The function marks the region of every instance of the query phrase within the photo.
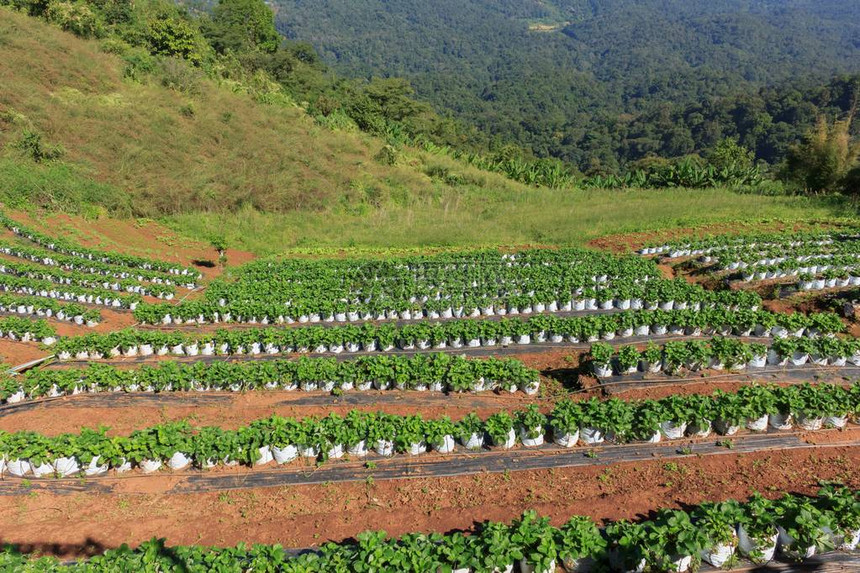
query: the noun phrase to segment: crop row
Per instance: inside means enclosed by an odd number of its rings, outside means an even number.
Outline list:
[[[819,240],[800,240],[797,235],[790,234],[782,235],[782,240],[775,240],[771,242],[762,242],[738,243],[721,247],[710,252],[698,253],[705,263],[717,261],[723,264],[730,264],[734,262],[744,264],[773,264],[766,261],[776,259],[794,259],[805,260],[838,255],[857,254],[860,249],[860,233],[851,233],[836,232],[823,235]]]
[[[658,442],[662,439],[680,439],[687,435],[705,438],[713,429],[722,435],[734,435],[743,426],[762,432],[770,425],[783,430],[796,423],[805,430],[818,430],[824,425],[840,428],[860,416],[860,383],[849,388],[828,384],[781,387],[743,386],[735,395],[716,391],[712,396],[692,395],[634,402],[616,400],[577,402],[565,399],[557,403],[548,417],[533,404],[512,414],[502,410],[483,420],[473,413],[456,422],[447,417],[424,420],[420,414],[402,416],[353,410],[343,417],[332,413],[323,418],[292,419],[273,416],[233,430],[210,427],[192,427],[186,422],[171,422],[133,432],[130,436],[108,437],[103,429],[50,437],[27,431],[0,435],[0,456],[10,474],[21,477],[31,472],[37,477],[48,475],[104,474],[110,467],[122,473],[137,465],[147,474],[164,466],[177,471],[193,465],[205,469],[222,464],[264,465],[273,460],[280,465],[301,457],[324,460],[347,456],[364,457],[371,449],[381,456],[400,454],[418,455],[431,449],[443,454],[455,451],[457,442],[466,449],[477,453],[490,444],[501,449],[514,448],[518,441],[525,447],[541,446],[551,436],[556,445],[567,449],[579,444],[592,445],[608,441]]]
[[[96,274],[87,274],[74,271],[66,271],[28,263],[18,263],[0,259],[0,273],[29,279],[79,287],[133,293],[143,295],[150,295],[169,300],[175,295],[175,286],[162,284],[143,284],[131,279],[121,279],[109,278]]]
[[[577,290],[622,280],[643,282],[661,276],[653,262],[634,256],[621,257],[577,249],[552,250],[540,249],[508,254],[488,251],[390,258],[385,260],[361,259],[309,260],[305,259],[267,260],[252,262],[238,269],[230,279],[218,279],[208,286],[206,300],[223,304],[241,301],[267,300],[273,303],[298,305],[319,300],[333,304],[341,299],[352,304],[378,302],[393,304],[423,302],[430,300],[461,300],[464,296],[479,299],[493,299],[547,292],[553,299],[562,300]]]
[[[95,274],[125,280],[145,281],[160,284],[180,284],[188,288],[196,287],[194,279],[190,277],[179,279],[167,272],[143,269],[139,267],[134,268],[91,260],[87,260],[72,256],[64,255],[39,247],[31,247],[15,243],[0,243],[0,252],[14,257],[23,259],[43,265],[55,267],[68,271],[73,271],[90,274]]]
[[[738,553],[761,565],[771,560],[779,549],[783,555],[797,561],[836,549],[855,550],[860,536],[860,494],[855,490],[831,484],[823,487],[814,498],[788,493],[773,501],[756,493],[745,502],[730,500],[704,503],[687,511],[666,509],[657,510],[651,520],[634,522],[623,520],[609,523],[603,530],[586,516],[574,516],[556,529],[548,519],[528,510],[510,524],[485,521],[472,533],[410,534],[391,539],[382,531],[367,531],[344,543],[326,543],[316,550],[297,553],[286,552],[281,546],[254,545],[231,548],[165,546],[164,540],[151,540],[132,550],[125,546],[79,562],[63,563],[49,557],[33,560],[8,548],[0,556],[0,566],[9,571],[31,571],[35,573],[141,571],[178,572],[195,571],[306,573],[312,572],[347,573],[403,572],[512,573],[515,563],[523,573],[554,573],[559,565],[568,573],[585,570],[674,572],[682,573],[704,561],[716,567],[731,567]]]
[[[843,288],[851,286],[860,286],[860,273],[857,269],[843,270],[838,270],[832,269],[824,272],[819,276],[815,276],[811,274],[801,275],[797,284],[797,288],[802,291],[813,290],[819,290],[827,288]]]
[[[82,305],[75,303],[60,304],[54,300],[31,296],[0,294],[0,312],[4,312],[41,317],[52,317],[59,320],[72,321],[78,324],[86,324],[90,326],[94,326],[101,322],[101,313],[97,310],[88,308]]]
[[[202,355],[277,354],[291,352],[323,352],[392,351],[396,345],[405,350],[414,349],[506,346],[512,344],[580,342],[648,335],[751,334],[776,337],[829,334],[842,331],[845,327],[838,316],[830,313],[785,315],[763,311],[730,311],[723,309],[712,310],[634,311],[579,317],[536,316],[523,320],[519,318],[503,318],[499,320],[465,319],[440,323],[419,323],[400,326],[369,323],[327,327],[220,329],[212,333],[188,332],[168,332],[130,329],[106,334],[93,334],[63,338],[55,349],[60,360],[159,354]]]
[[[194,300],[177,305],[161,304],[142,304],[135,310],[135,319],[146,324],[169,324],[222,322],[257,323],[359,322],[389,320],[447,319],[451,318],[607,310],[649,309],[678,310],[722,307],[754,310],[760,306],[761,298],[755,293],[743,291],[710,291],[682,280],[653,279],[646,282],[621,281],[610,286],[577,290],[557,299],[558,293],[540,293],[492,298],[480,298],[470,295],[452,299],[417,301],[373,301],[369,303],[319,299],[286,305],[281,303],[258,300],[219,303],[208,300]]]
[[[819,246],[830,245],[836,240],[843,240],[856,238],[856,231],[849,229],[841,231],[822,231],[789,233],[778,232],[766,233],[754,233],[739,235],[719,235],[690,240],[684,239],[668,243],[657,243],[643,247],[639,252],[644,255],[665,254],[671,258],[686,256],[699,256],[717,252],[745,249],[768,249],[774,247],[794,248],[807,246]]]
[[[746,343],[738,339],[715,337],[710,340],[670,341],[661,346],[652,343],[640,351],[634,346],[624,346],[617,350],[605,343],[594,344],[590,351],[592,367],[598,377],[612,376],[613,370],[618,374],[629,374],[637,372],[676,372],[682,369],[697,371],[705,369],[726,369],[735,370],[763,368],[769,364],[783,366],[787,365],[800,366],[810,360],[817,365],[842,367],[849,362],[855,366],[860,366],[860,339],[841,339],[829,337],[776,339],[771,347],[758,343]]]
[[[17,235],[25,238],[51,251],[82,259],[131,268],[140,268],[146,270],[160,271],[175,275],[188,276],[199,278],[200,274],[192,269],[176,264],[140,257],[95,249],[87,248],[64,239],[48,236],[11,219],[0,212],[0,224],[6,227]]]
[[[0,319],[0,338],[8,338],[14,341],[20,340],[25,342],[32,341],[38,341],[50,346],[55,343],[57,335],[55,329],[48,324],[45,320],[41,319],[35,321],[17,317],[8,317]]]
[[[786,247],[775,247],[771,250],[750,252],[743,250],[727,253],[722,253],[718,258],[707,255],[700,258],[700,262],[707,264],[718,260],[721,270],[735,270],[761,266],[769,266],[783,264],[824,263],[833,260],[857,260],[860,256],[860,241],[851,241],[849,242],[837,242],[830,245],[816,246],[808,246],[786,249]]]
[[[819,275],[836,278],[845,278],[845,287],[852,283],[851,276],[860,266],[860,260],[852,259],[845,264],[835,263],[826,265],[822,264],[807,266],[794,266],[786,264],[771,266],[750,268],[735,274],[746,282],[795,277],[800,277],[805,280],[809,280]]]
[[[69,301],[75,301],[79,303],[92,304],[116,308],[135,309],[142,299],[140,294],[126,294],[104,289],[83,288],[67,285],[59,285],[50,281],[5,275],[0,277],[0,292],[15,293],[22,295]]]
[[[434,353],[409,356],[366,356],[339,362],[332,358],[316,358],[302,357],[294,361],[280,360],[231,363],[225,362],[183,364],[172,362],[132,369],[119,369],[108,365],[94,364],[85,369],[35,370],[0,382],[0,400],[13,403],[26,399],[99,392],[238,391],[270,389],[312,391],[316,390],[339,391],[378,389],[422,390],[455,392],[496,390],[514,392],[519,389],[532,395],[539,387],[538,371],[526,367],[519,360],[494,358],[469,360],[447,354]]]

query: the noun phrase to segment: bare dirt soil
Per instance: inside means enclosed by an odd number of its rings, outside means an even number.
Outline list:
[[[860,488],[860,449],[829,447],[813,450],[797,450],[683,459],[671,462],[641,462],[577,468],[424,479],[314,485],[202,494],[88,494],[56,495],[23,491],[20,496],[6,497],[0,508],[0,537],[7,543],[67,557],[97,553],[124,543],[136,544],[153,537],[165,537],[170,544],[232,545],[239,542],[279,543],[289,547],[310,547],[329,541],[343,541],[366,529],[382,529],[393,535],[414,531],[467,530],[483,520],[510,520],[529,508],[549,516],[557,526],[573,514],[584,514],[601,521],[644,517],[660,506],[681,508],[704,501],[746,497],[756,490],[774,498],[784,492],[815,493],[820,480],[836,480]]]
[[[6,339],[0,339],[0,362],[8,366],[14,366],[42,358],[48,356],[50,353],[39,348],[39,344],[34,342],[23,342],[13,341]]]
[[[169,393],[157,395],[133,394],[69,396],[26,404],[26,408],[0,410],[0,430],[9,431],[33,430],[48,435],[79,431],[81,427],[109,426],[112,435],[126,435],[133,431],[169,421],[186,420],[201,426],[210,425],[233,429],[255,420],[277,414],[282,416],[302,418],[336,413],[344,415],[351,410],[380,411],[397,415],[420,413],[426,418],[448,416],[456,420],[473,411],[484,418],[500,410],[513,410],[534,402],[548,409],[552,404],[548,400],[517,393],[446,394],[423,392],[392,391],[350,392],[339,398],[323,392],[254,391],[243,393]]]
[[[618,253],[627,253],[638,250],[644,246],[661,242],[670,242],[689,237],[704,237],[723,234],[737,234],[763,232],[798,232],[813,227],[818,230],[829,227],[820,223],[813,224],[800,222],[789,224],[777,222],[747,223],[733,222],[715,223],[693,227],[672,228],[655,231],[649,231],[611,235],[594,239],[586,245],[590,247]]]
[[[151,220],[128,220],[101,218],[94,222],[76,216],[58,213],[42,214],[32,218],[28,212],[13,211],[8,213],[10,217],[49,235],[59,235],[75,241],[84,246],[157,259],[192,266],[204,274],[204,278],[211,279],[221,274],[223,269],[218,265],[218,253],[212,246],[183,237]],[[232,268],[251,260],[255,257],[250,253],[229,248],[226,253],[228,263]]]

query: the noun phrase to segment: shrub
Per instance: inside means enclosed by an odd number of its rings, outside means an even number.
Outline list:
[[[164,87],[189,95],[198,95],[201,90],[201,84],[203,77],[202,73],[180,58],[174,57],[164,59],[161,63],[161,83]]]
[[[831,192],[840,190],[844,179],[855,166],[860,147],[852,143],[850,133],[850,120],[837,121],[831,124],[822,119],[812,131],[807,134],[802,144],[792,147],[789,152],[783,177],[797,182],[808,191],[817,192]]]
[[[375,161],[383,165],[391,166],[396,164],[398,157],[398,152],[392,145],[384,145],[374,156]]]
[[[14,146],[29,158],[38,163],[59,159],[64,153],[63,147],[56,145],[52,145],[45,142],[40,133],[29,129],[24,129]]]
[[[56,1],[49,3],[45,14],[47,19],[64,30],[85,38],[97,38],[104,36],[104,24],[100,15],[92,9],[87,2],[79,2]]]

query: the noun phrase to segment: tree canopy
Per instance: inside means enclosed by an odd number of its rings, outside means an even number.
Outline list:
[[[251,50],[258,50],[271,53],[276,51],[280,43],[280,37],[275,27],[272,11],[262,0],[219,0],[212,10],[211,22],[204,29],[206,35],[216,50],[220,53],[232,52],[239,53]]]

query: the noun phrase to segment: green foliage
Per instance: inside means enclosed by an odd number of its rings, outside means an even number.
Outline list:
[[[850,184],[849,173],[858,167],[857,162],[860,157],[860,143],[852,142],[850,130],[851,118],[830,123],[823,119],[819,120],[815,128],[807,134],[802,144],[792,147],[789,152],[784,176],[799,183],[805,190],[813,192],[832,192],[841,190]],[[856,97],[860,97],[859,90]]]
[[[191,22],[176,15],[161,15],[151,17],[147,24],[145,40],[151,52],[156,55],[183,58],[194,64],[200,64],[203,59],[203,40],[198,28]]]
[[[708,155],[708,164],[713,166],[717,171],[724,170],[731,172],[742,171],[750,171],[754,166],[754,153],[750,150],[738,143],[737,139],[733,138],[725,138],[717,143]]]
[[[843,179],[843,191],[844,193],[855,197],[860,196],[860,165],[858,165],[846,173]]]
[[[850,105],[838,80],[821,86],[819,70],[856,71],[860,47],[856,44],[860,7],[838,0],[757,3],[753,9],[743,0],[722,0],[710,3],[654,0],[511,2],[468,0],[451,5],[410,0],[383,2],[376,0],[323,0],[313,3],[296,0],[278,0],[278,24],[292,35],[312,41],[324,59],[341,73],[359,77],[390,74],[407,78],[421,97],[483,131],[477,134],[461,133],[470,141],[495,149],[506,143],[517,144],[538,157],[557,157],[585,172],[594,168],[614,173],[631,161],[651,155],[677,157],[712,149],[720,140],[731,136],[771,165],[780,162],[790,144],[814,123],[816,114],[844,113]],[[533,21],[556,24],[552,31],[540,32],[528,29]],[[807,23],[817,22],[814,32]]]
[[[53,1],[49,3],[45,16],[48,20],[63,29],[85,38],[95,38],[102,37],[105,32],[103,19],[100,13],[92,8],[88,3],[80,1]]]
[[[257,50],[270,53],[277,51],[281,39],[275,27],[271,9],[261,0],[219,0],[212,11],[211,20],[204,24],[204,33],[211,43],[214,49],[220,53],[232,52],[239,53]]]
[[[757,186],[761,181],[761,175],[758,168],[752,164],[748,155],[740,159],[719,158],[716,162],[709,162],[705,164],[697,158],[689,157],[674,161],[651,162],[647,168],[629,171],[622,175],[596,175],[586,178],[579,183],[588,188],[622,188],[629,187],[652,188],[663,188],[680,187],[696,189],[721,186]],[[742,147],[728,151],[732,153],[738,151],[743,154]]]
[[[775,531],[772,512],[779,514],[778,522],[797,540],[790,549],[803,549],[813,543],[820,552],[833,549],[823,528],[841,524],[846,516],[853,518],[858,492],[848,488],[841,488],[832,493],[823,490],[818,498],[787,494],[774,502],[756,494],[745,504],[730,500],[685,511],[660,510],[651,519],[637,522],[621,521],[610,523],[601,531],[589,517],[573,516],[559,528],[551,526],[548,519],[529,509],[511,523],[487,521],[476,525],[470,533],[423,534],[411,533],[392,539],[383,531],[364,531],[351,540],[340,543],[326,543],[314,550],[298,552],[285,551],[280,545],[239,545],[235,547],[167,546],[164,539],[152,539],[133,549],[125,545],[82,560],[62,562],[53,557],[36,557],[6,546],[0,554],[0,568],[7,571],[102,573],[121,571],[154,571],[176,573],[183,571],[275,571],[287,573],[303,573],[320,571],[368,573],[382,571],[449,571],[453,570],[494,571],[504,570],[522,559],[537,571],[549,571],[551,565],[570,564],[580,560],[599,570],[635,569],[644,560],[651,571],[671,571],[677,569],[673,562],[682,557],[692,557],[698,562],[698,551],[713,549],[714,537],[734,518],[758,539]],[[702,520],[691,521],[691,515]]]
[[[50,2],[49,0],[0,0],[0,6],[9,6],[17,10],[20,10],[32,16],[44,16],[49,6]]]
[[[58,145],[52,145],[45,142],[41,133],[28,129],[24,129],[15,143],[14,147],[23,153],[29,159],[37,163],[47,162],[58,159],[64,154],[63,148]]]
[[[384,145],[374,157],[374,160],[384,165],[395,165],[397,161],[398,155],[397,149],[390,145]]]

